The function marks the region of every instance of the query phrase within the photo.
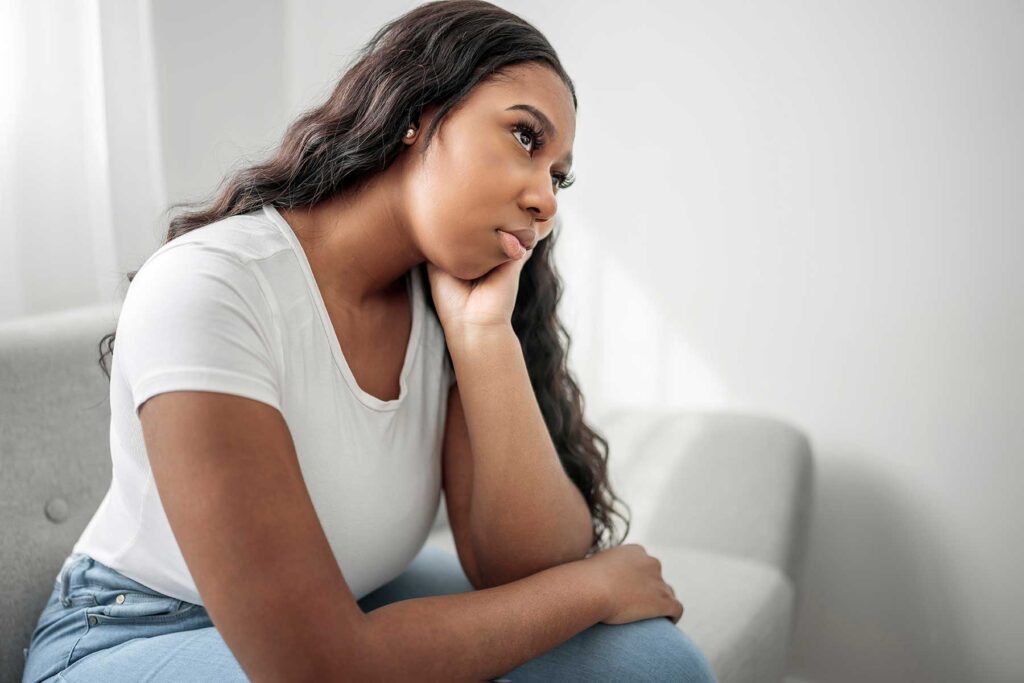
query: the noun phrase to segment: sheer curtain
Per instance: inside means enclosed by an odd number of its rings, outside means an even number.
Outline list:
[[[164,206],[149,4],[130,0],[16,0],[0,3],[0,114],[0,320],[65,308],[118,300],[127,285],[125,277],[159,243],[158,215]]]

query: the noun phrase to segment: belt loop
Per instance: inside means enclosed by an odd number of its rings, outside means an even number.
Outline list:
[[[65,559],[60,573],[58,579],[61,586],[60,597],[60,601],[63,606],[67,607],[71,605],[71,601],[69,597],[70,587],[70,574],[73,569],[81,560],[85,558],[85,554],[79,553],[71,555]]]

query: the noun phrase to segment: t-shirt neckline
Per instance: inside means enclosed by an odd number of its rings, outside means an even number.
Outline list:
[[[400,375],[400,392],[398,398],[385,401],[363,390],[358,384],[345,357],[318,284],[315,279],[305,251],[291,227],[272,204],[263,204],[263,212],[283,234],[289,243],[299,263],[325,332],[336,364],[354,396],[365,406],[378,411],[393,411],[398,409],[409,393],[409,379],[418,349],[421,345],[420,334],[424,313],[422,301],[423,292],[419,266],[412,269],[407,274],[407,289],[411,299],[412,321],[410,334]]]

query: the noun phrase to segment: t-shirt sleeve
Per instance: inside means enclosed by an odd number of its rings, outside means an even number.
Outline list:
[[[136,414],[143,403],[156,394],[177,390],[190,390],[218,392],[250,398],[281,409],[280,373],[273,314],[260,282],[250,266],[231,253],[194,242],[171,247],[152,256],[137,272],[129,287],[119,318],[115,338],[114,359],[129,386]]]

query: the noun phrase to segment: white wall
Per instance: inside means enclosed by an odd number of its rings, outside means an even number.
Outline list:
[[[284,4],[279,0],[151,0],[154,29],[154,45],[158,72],[163,161],[169,203],[205,200],[232,168],[260,158],[280,138],[288,121],[285,117]]]
[[[507,3],[538,21],[575,75],[581,101],[576,145],[579,182],[564,198],[577,216],[571,229],[590,242],[604,280],[572,283],[602,323],[577,333],[598,335],[600,348],[586,366],[587,385],[610,400],[751,410],[784,417],[808,432],[816,451],[818,479],[805,579],[790,667],[792,674],[816,681],[1024,681],[1022,552],[1024,515],[1015,501],[1024,483],[1024,276],[1017,266],[1024,251],[1024,6],[1019,3],[745,3],[654,2],[621,4]]]
[[[1021,570],[1024,516],[1015,502],[1024,482],[1024,276],[1017,266],[1024,252],[1024,6],[1019,3],[631,3],[628,15],[618,3],[506,4],[537,20],[575,76],[581,101],[576,145],[579,182],[563,199],[575,212],[574,229],[596,255],[603,280],[572,282],[579,299],[590,302],[601,325],[577,330],[600,347],[585,367],[587,383],[607,400],[719,406],[770,413],[805,429],[817,452],[819,481],[790,672],[817,681],[1024,681]]]
[[[815,510],[789,673],[806,681],[1024,681],[1023,515],[1014,501],[1024,481],[1024,273],[1016,266],[1024,252],[1024,6],[1019,2],[716,2],[499,2],[533,22],[550,38],[576,81],[580,104],[575,152],[578,183],[559,198],[566,220],[559,259],[566,282],[565,316],[573,332],[572,360],[593,411],[621,403],[746,410],[784,418],[808,433],[818,457]],[[291,118],[327,92],[349,55],[380,25],[414,3],[154,0],[152,10],[161,173],[166,202],[200,197],[212,189],[231,165],[276,141]]]

